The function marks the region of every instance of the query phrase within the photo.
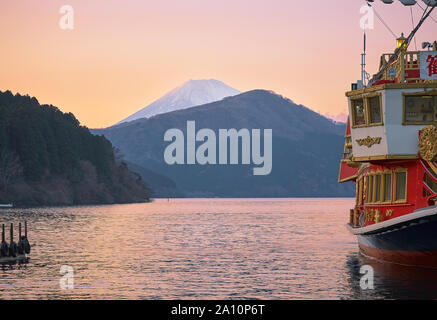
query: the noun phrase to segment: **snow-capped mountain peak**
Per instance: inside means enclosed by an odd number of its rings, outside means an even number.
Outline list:
[[[142,118],[149,118],[156,115],[170,112],[172,111],[184,109],[221,100],[226,97],[237,95],[242,92],[230,87],[222,82],[214,79],[210,79],[208,80],[190,80],[172,90],[157,100],[118,123],[118,124]]]

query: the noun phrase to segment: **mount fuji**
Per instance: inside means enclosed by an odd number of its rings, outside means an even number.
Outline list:
[[[190,80],[172,90],[157,100],[123,120],[117,123],[117,125],[122,123],[144,118],[149,118],[156,115],[201,105],[221,100],[226,97],[233,96],[242,93],[220,81],[212,79],[208,80]]]
[[[103,135],[121,152],[128,167],[137,172],[154,192],[154,197],[232,197],[315,197],[345,197],[354,196],[353,184],[338,184],[338,163],[344,148],[344,135],[346,124],[333,121],[285,97],[268,90],[253,90],[241,94],[203,105],[167,113],[148,118],[144,118],[103,129],[91,130],[95,135]],[[228,128],[254,130],[272,129],[272,170],[269,175],[259,176],[253,175],[253,166],[244,164],[226,165],[168,165],[163,156],[169,144],[163,138],[169,128],[180,129],[188,139],[186,133],[187,121],[195,121],[196,128],[207,128],[216,133],[221,129]],[[219,145],[214,154],[219,155]],[[197,142],[196,149],[202,142]]]

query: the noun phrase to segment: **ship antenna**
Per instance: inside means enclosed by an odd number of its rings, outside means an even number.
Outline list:
[[[370,80],[369,85],[371,85],[377,81],[381,78],[385,70],[395,61],[396,61],[399,55],[403,50],[407,50],[408,47],[411,41],[416,34],[417,32],[432,12],[437,6],[431,6],[428,12],[425,11],[430,7],[428,6],[425,10],[422,17],[417,25],[412,31],[405,41],[405,45],[403,45],[396,49],[394,53],[390,58],[389,60],[374,77]]]
[[[361,80],[364,87],[366,86],[367,74],[366,70],[365,72],[366,62],[366,33],[364,29],[363,46],[363,52],[361,55]]]

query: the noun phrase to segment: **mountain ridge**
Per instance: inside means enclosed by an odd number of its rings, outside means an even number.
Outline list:
[[[343,149],[345,125],[337,123],[304,106],[296,104],[289,99],[267,90],[258,89],[246,92],[198,107],[189,108],[134,121],[123,125],[92,131],[104,135],[125,154],[127,161],[164,175],[174,181],[176,185],[187,197],[277,197],[320,196],[353,196],[353,186],[337,184],[338,165]],[[172,127],[184,131],[188,120],[195,120],[197,129],[208,128],[214,131],[228,128],[273,129],[273,167],[271,175],[260,177],[251,176],[252,166],[242,165],[224,166],[212,165],[169,166],[164,162],[163,153],[168,143],[163,141],[164,132]],[[156,197],[167,197],[167,194],[157,194]]]
[[[226,97],[235,95],[241,92],[231,87],[220,81],[213,79],[208,79],[194,80],[190,79],[190,80],[171,90],[147,106],[141,109],[124,119],[115,124],[116,125],[136,120],[142,118],[149,118],[161,114],[197,106],[203,105],[207,103],[221,100]]]

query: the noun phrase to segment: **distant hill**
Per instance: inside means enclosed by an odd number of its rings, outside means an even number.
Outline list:
[[[118,124],[131,121],[142,118],[148,118],[156,115],[170,112],[221,100],[226,97],[236,95],[240,93],[240,91],[230,87],[222,82],[214,79],[207,80],[190,80],[169,92],[162,97],[123,120],[118,123]]]
[[[290,100],[269,91],[261,90],[254,90],[198,107],[166,113],[147,119],[141,119],[105,129],[92,131],[97,134],[103,134],[121,151],[128,162],[166,176],[175,182],[178,189],[188,197],[330,197],[353,196],[353,184],[337,184],[339,160],[343,151],[345,125],[336,123],[301,105],[297,105]],[[265,129],[273,129],[273,168],[270,175],[262,176],[253,176],[252,171],[253,165],[167,165],[163,158],[164,151],[170,142],[163,141],[164,133],[171,128],[178,128],[185,132],[187,120],[195,120],[197,129],[208,128],[215,130],[232,128]],[[161,197],[172,196],[164,192],[157,192],[156,196]]]
[[[23,206],[95,204],[141,202],[149,198],[150,193],[141,181],[141,177],[129,171],[125,163],[116,160],[111,143],[102,136],[92,135],[86,127],[82,126],[72,113],[62,113],[58,108],[50,105],[40,105],[36,99],[28,96],[13,95],[10,91],[0,92],[0,203],[11,203]]]

